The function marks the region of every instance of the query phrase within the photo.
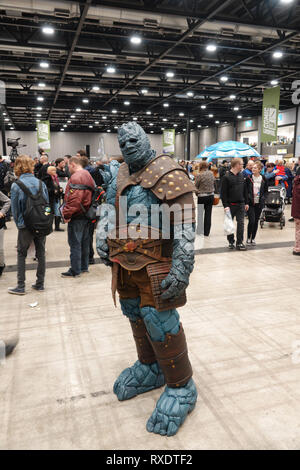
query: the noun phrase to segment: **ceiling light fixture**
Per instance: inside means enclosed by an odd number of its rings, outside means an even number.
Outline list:
[[[236,99],[236,95],[232,94],[231,96],[230,94],[230,99],[232,100]]]
[[[143,94],[147,94],[148,93],[148,89],[144,88],[141,90],[142,95]]]
[[[76,112],[81,112],[81,108],[76,108]]]
[[[92,88],[93,91],[99,91],[100,89],[100,87],[96,85],[95,84]]]
[[[130,40],[131,43],[137,45],[141,44],[142,40],[140,36],[135,35],[131,37]]]
[[[206,109],[206,105],[201,105],[201,109]]]
[[[44,98],[40,96],[38,96],[37,99],[37,101],[43,102],[44,100]]]
[[[147,115],[151,115],[152,114],[151,111],[147,111],[146,113]]]
[[[175,72],[169,71],[167,72],[166,73],[166,77],[169,78],[173,78],[175,74],[173,73]]]
[[[129,106],[130,105],[130,101],[124,101],[124,105]]]
[[[279,81],[278,83],[278,80],[273,80],[269,83],[272,83],[270,84],[274,86],[278,85]]]
[[[184,113],[182,112],[180,112],[179,115],[180,117],[184,117]]]
[[[163,103],[164,108],[165,107],[169,107],[169,103]]]
[[[89,99],[85,98],[81,100],[83,101],[81,102],[85,103],[89,103]]]
[[[194,96],[194,92],[190,91],[188,91],[187,94],[188,97],[193,97]]]
[[[283,54],[281,51],[276,51],[273,53],[273,57],[276,59],[282,58]]]
[[[117,112],[116,108],[115,110],[114,108],[112,111],[113,114],[116,114]]]
[[[39,82],[38,85],[40,87],[44,87],[47,85],[43,82]]]
[[[106,71],[109,73],[115,73],[116,71],[115,67],[111,66],[107,67]]]
[[[210,52],[215,52],[217,48],[218,47],[214,44],[209,44],[206,46],[206,50]]]
[[[39,64],[41,68],[49,68],[49,63],[45,61],[41,61],[43,62],[39,62],[41,63]]]
[[[226,76],[222,76],[221,75],[220,80],[225,83],[226,82],[228,81],[228,77]]]
[[[42,32],[45,34],[50,35],[54,34],[54,29],[53,27],[48,25],[49,26],[43,26],[42,28]]]

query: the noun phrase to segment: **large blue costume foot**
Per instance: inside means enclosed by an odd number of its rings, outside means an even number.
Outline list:
[[[143,364],[137,360],[133,366],[124,370],[117,379],[114,385],[113,390],[119,400],[121,401],[129,399],[139,394],[141,394],[162,386],[165,384],[165,378],[160,368],[157,363],[149,364]]]
[[[148,421],[146,427],[149,432],[151,432],[162,435],[172,436],[176,434],[179,428],[183,423],[188,415],[195,407],[197,399],[197,390],[193,379],[190,379],[188,383],[184,387],[176,388],[171,388],[167,386],[158,401],[155,409]]]

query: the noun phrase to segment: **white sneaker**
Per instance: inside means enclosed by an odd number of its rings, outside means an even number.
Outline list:
[[[246,244],[249,246],[251,246],[251,240],[249,239],[248,238]]]
[[[256,246],[256,243],[254,238],[251,242],[251,245]]]

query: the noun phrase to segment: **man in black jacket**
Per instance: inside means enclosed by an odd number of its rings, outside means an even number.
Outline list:
[[[242,172],[243,166],[243,162],[241,158],[234,158],[231,163],[231,170],[225,174],[222,180],[221,195],[223,205],[226,213],[230,211],[232,218],[236,217],[237,223],[237,237],[236,250],[246,251],[246,248],[244,244],[243,245],[245,209],[247,212],[249,208],[248,193],[246,182]],[[227,236],[230,249],[234,249],[234,234]]]

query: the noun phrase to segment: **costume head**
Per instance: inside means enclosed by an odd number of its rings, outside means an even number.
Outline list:
[[[125,161],[128,165],[131,171],[135,172],[141,169],[151,160],[155,157],[155,151],[151,149],[150,141],[145,132],[140,125],[134,122],[129,122],[121,126],[118,131],[118,139],[121,151]]]

